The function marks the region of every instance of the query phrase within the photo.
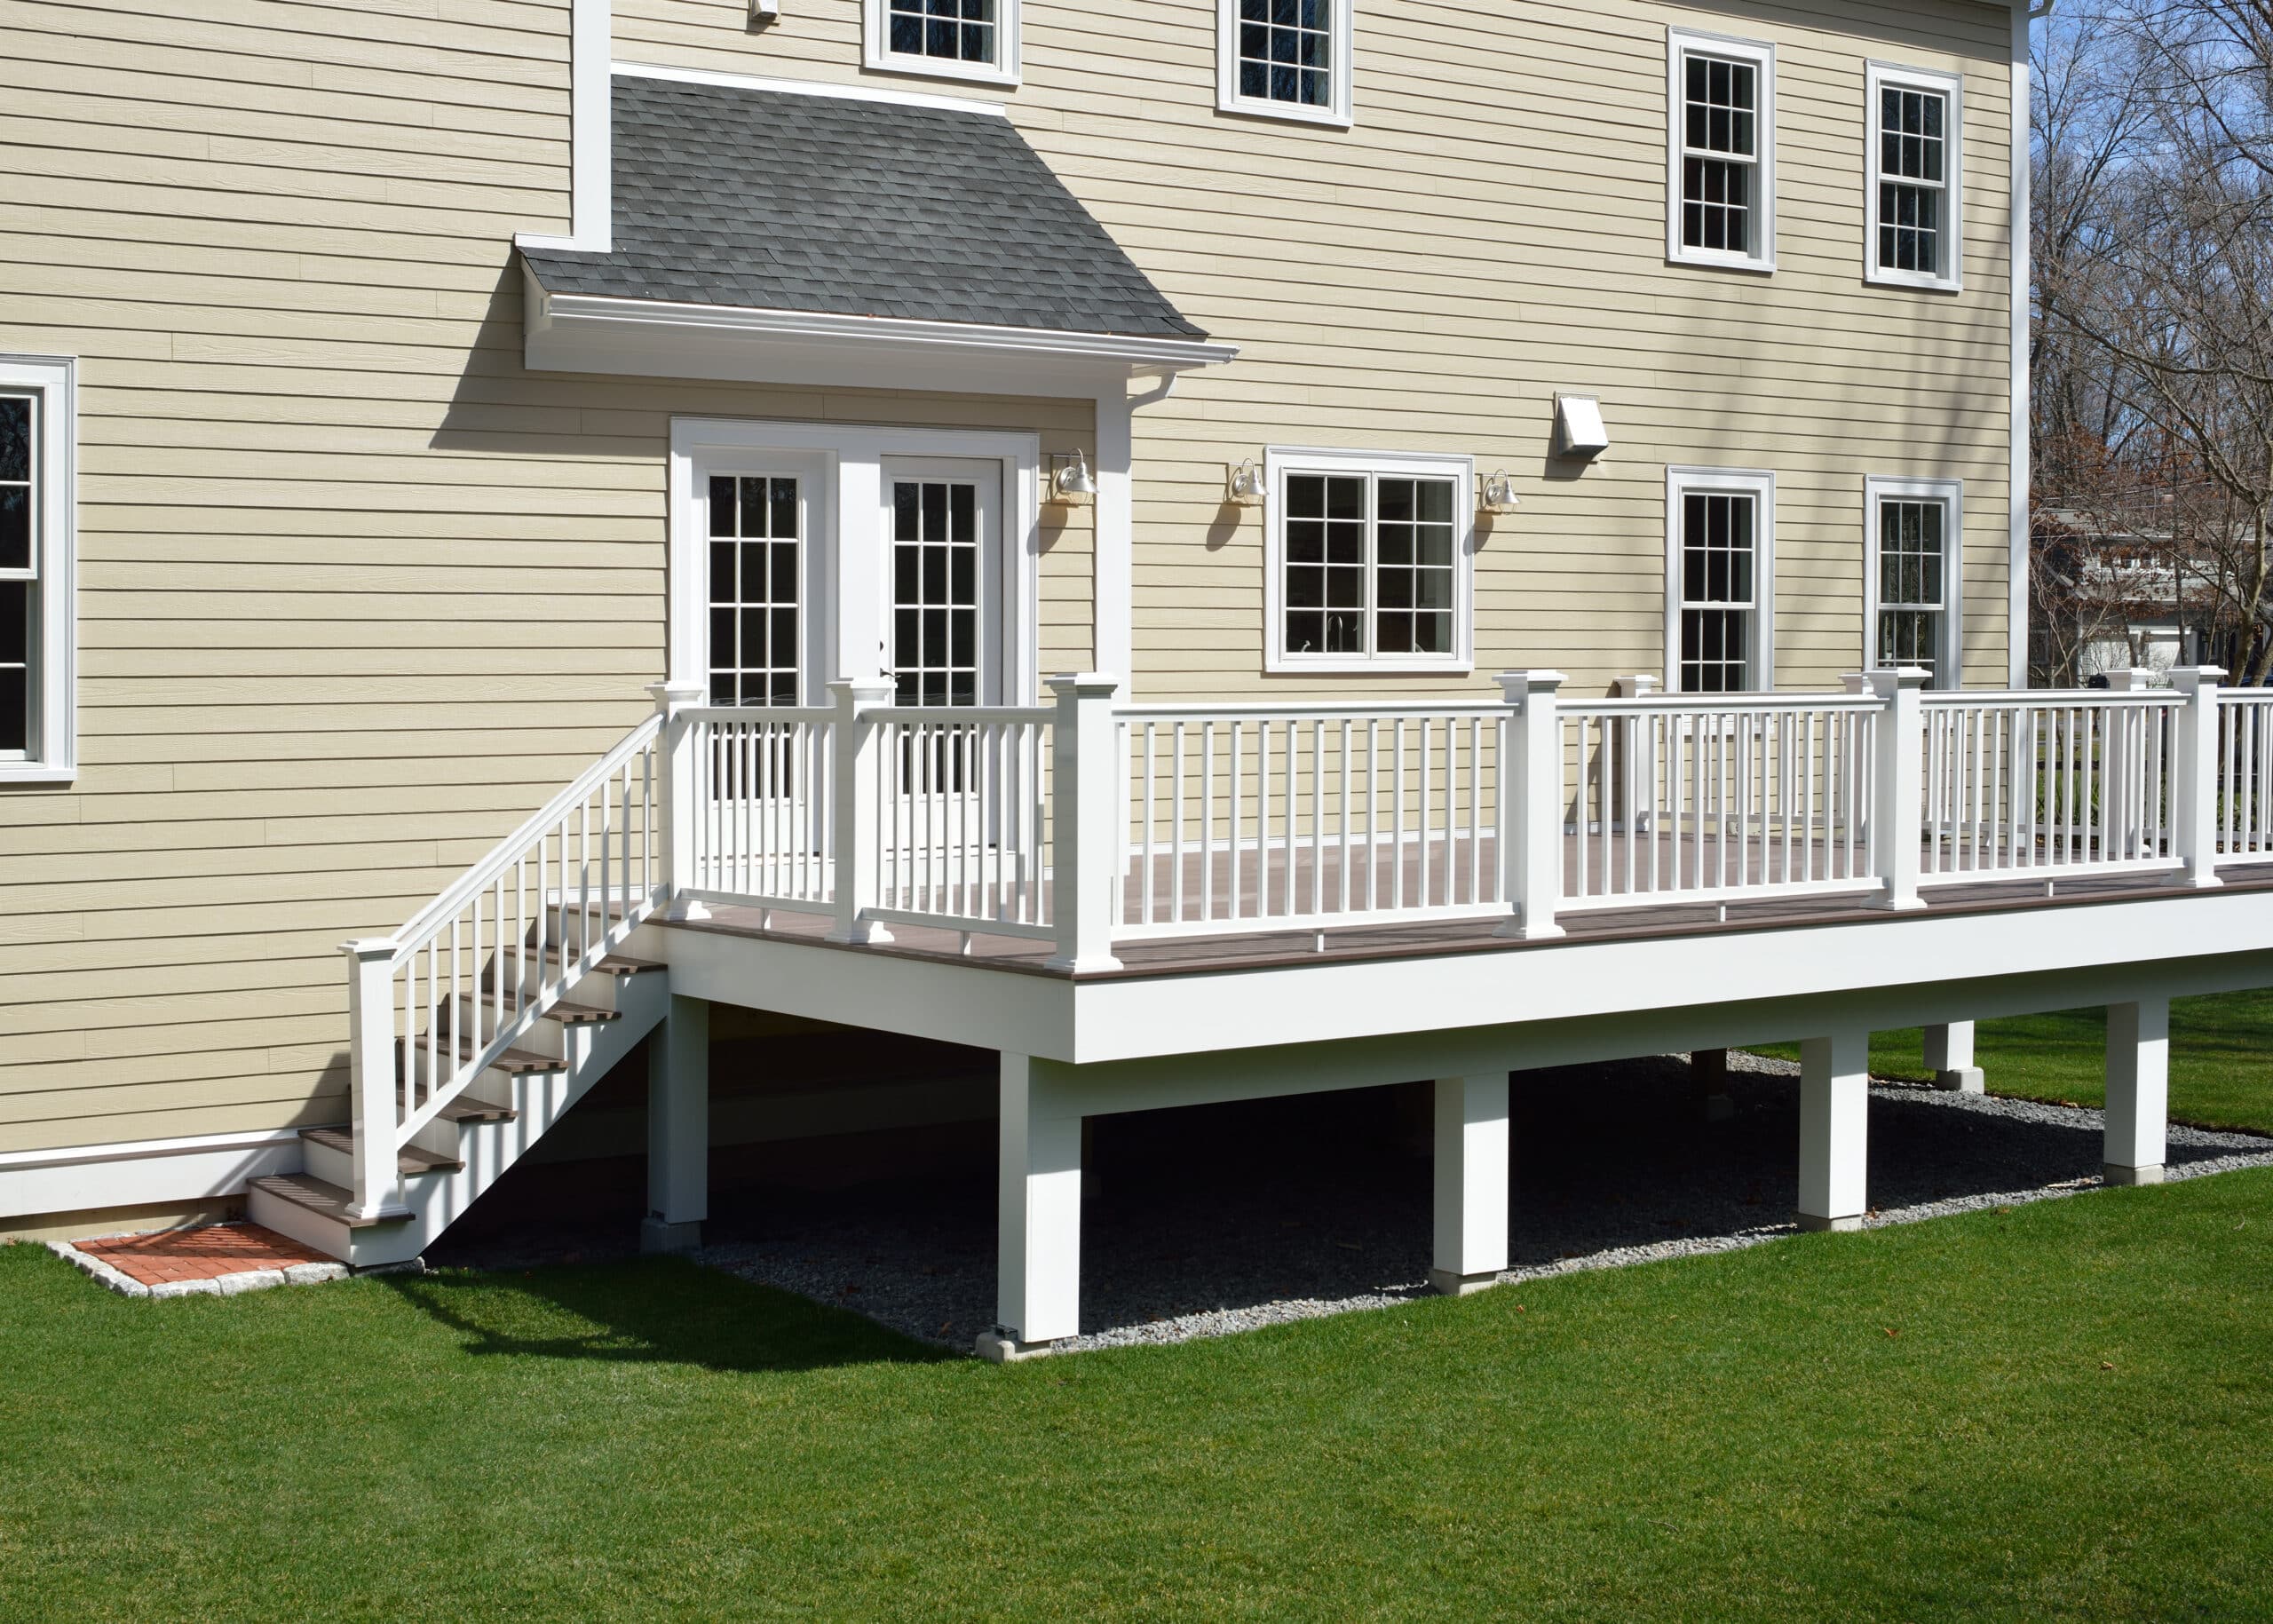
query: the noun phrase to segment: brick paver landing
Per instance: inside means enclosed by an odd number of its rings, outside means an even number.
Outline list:
[[[337,1261],[258,1224],[239,1223],[155,1233],[73,1241],[75,1249],[107,1263],[141,1285],[154,1286],[167,1282],[210,1279],[258,1270],[279,1270],[301,1264],[326,1264]]]

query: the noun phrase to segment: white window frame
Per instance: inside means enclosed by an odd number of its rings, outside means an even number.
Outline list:
[[[32,581],[36,604],[29,652],[30,726],[25,752],[0,755],[0,785],[68,783],[75,780],[75,358],[0,353],[0,392],[36,395],[29,567],[0,571],[0,579]]]
[[[1865,258],[1865,281],[1873,284],[1952,292],[1961,290],[1963,256],[1963,82],[1960,75],[1873,61],[1867,63],[1865,107],[1866,174]],[[1945,99],[1944,189],[1945,224],[1940,234],[1941,263],[1934,273],[1881,267],[1879,263],[1882,151],[1881,138],[1881,90],[1887,88],[1914,90],[1943,96]]]
[[[1776,100],[1775,46],[1770,43],[1671,27],[1667,28],[1667,256],[1668,263],[1769,273],[1776,269]],[[1746,62],[1757,70],[1757,91],[1755,112],[1757,199],[1754,210],[1754,250],[1745,255],[1691,247],[1683,241],[1683,162],[1685,153],[1685,92],[1683,62],[1691,53]]]
[[[1944,504],[1942,634],[1936,661],[1936,689],[1953,689],[1962,686],[1964,487],[1960,479],[1866,476],[1864,486],[1864,610],[1863,669],[1877,669],[1877,618],[1880,609],[1881,503],[1886,500],[1940,502]]]
[[[995,58],[992,63],[982,64],[891,51],[890,48],[889,0],[863,0],[863,67],[869,71],[962,82],[1015,89],[1022,83],[1020,0],[996,0]]]
[[[1353,15],[1356,0],[1328,0],[1334,12],[1329,33],[1334,56],[1329,73],[1330,105],[1319,107],[1242,96],[1239,89],[1239,0],[1218,0],[1218,112],[1348,129],[1354,124],[1352,78]]]
[[[1683,607],[1683,496],[1689,493],[1748,494],[1755,498],[1754,591],[1752,607],[1754,631],[1747,663],[1747,692],[1767,692],[1774,689],[1775,527],[1775,473],[1766,470],[1668,465],[1666,482],[1666,555],[1664,638],[1664,690],[1668,693],[1681,693],[1681,617]]]
[[[1465,674],[1474,669],[1473,591],[1476,492],[1474,458],[1461,454],[1392,453],[1351,449],[1267,446],[1264,459],[1266,486],[1265,669],[1272,673],[1418,671]],[[1453,650],[1447,654],[1288,654],[1284,648],[1286,480],[1295,473],[1366,474],[1449,479],[1453,485]],[[1369,641],[1373,636],[1377,566],[1370,555],[1366,565],[1367,597],[1365,610]]]

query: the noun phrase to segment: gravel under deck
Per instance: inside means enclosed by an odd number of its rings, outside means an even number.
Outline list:
[[[1170,1342],[1391,1303],[1426,1293],[1432,1222],[1426,1117],[1397,1117],[1383,1090],[1105,1118],[1095,1124],[1082,1219],[1081,1333],[1060,1349]],[[1518,1076],[1512,1093],[1511,1266],[1503,1281],[1747,1246],[1795,1232],[1798,1115],[1796,1066],[1731,1054],[1732,1117],[1706,1121],[1684,1060],[1670,1058]],[[733,1225],[743,1236],[706,1248],[704,1261],[757,1281],[853,1309],[915,1337],[966,1350],[994,1320],[995,1200],[991,1168],[952,1179],[780,1198]],[[2098,1111],[1874,1083],[1869,1121],[1870,1224],[1884,1224],[2074,1193],[2101,1185],[2102,1120]],[[2172,1179],[2273,1162],[2273,1139],[2172,1126],[2167,1166]]]

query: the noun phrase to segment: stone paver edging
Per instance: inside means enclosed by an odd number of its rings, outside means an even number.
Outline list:
[[[51,1240],[45,1243],[49,1250],[110,1290],[131,1298],[166,1299],[194,1295],[231,1295],[281,1286],[312,1284],[347,1278],[350,1271],[346,1265],[337,1262],[297,1264],[280,1268],[255,1269],[208,1278],[163,1281],[150,1286],[136,1280],[101,1258],[80,1250],[72,1242]]]

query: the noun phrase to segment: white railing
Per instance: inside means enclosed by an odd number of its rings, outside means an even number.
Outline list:
[[[1116,939],[1500,915],[1507,913],[1493,850],[1502,707],[1471,703],[1353,706],[1293,704],[1125,707],[1115,714],[1129,797]]]
[[[862,713],[875,733],[859,790],[876,801],[875,843],[871,853],[877,898],[863,913],[872,920],[1054,940],[1055,929],[1044,882],[1049,856],[1046,790],[1057,711],[1050,707],[935,709],[878,707]]]
[[[355,1216],[380,1216],[401,1212],[398,1153],[665,900],[669,869],[661,836],[658,750],[662,717],[645,722],[391,937],[346,943],[350,963],[351,1073],[355,1146]]]
[[[2218,798],[2215,835],[2220,862],[2273,860],[2273,691],[2252,689],[2224,691],[2220,695],[2220,725],[2216,750]]]
[[[833,908],[834,709],[704,708],[685,709],[694,804],[685,860],[675,877],[677,891],[701,899],[741,901],[766,907],[826,913]]]
[[[2173,802],[2174,770],[2186,697],[2173,691],[2116,692],[1939,693],[1925,696],[1925,798],[1921,880],[1928,884],[2152,870],[2180,865]]]
[[[1564,911],[1882,890],[1871,820],[1878,733],[1886,702],[1873,695],[1762,696],[1639,697],[1563,706],[1566,755],[1580,774],[1570,821],[1570,856],[1563,890]]]

